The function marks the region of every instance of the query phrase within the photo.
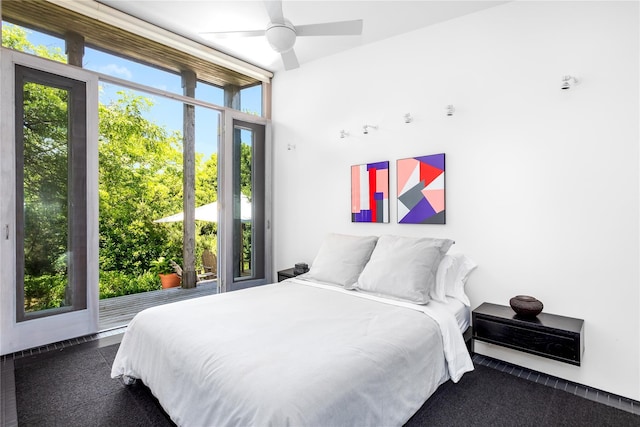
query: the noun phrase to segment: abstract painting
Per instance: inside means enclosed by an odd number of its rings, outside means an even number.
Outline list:
[[[413,224],[445,224],[445,153],[397,160],[397,183],[398,205],[398,223]]]
[[[389,161],[373,163],[359,165],[355,165],[351,167],[351,214],[352,222],[364,222],[385,223],[389,223]]]

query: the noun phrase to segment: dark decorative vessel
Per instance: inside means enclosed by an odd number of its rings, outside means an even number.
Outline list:
[[[538,315],[543,309],[543,303],[535,298],[531,296],[522,295],[518,295],[510,299],[509,303],[512,309],[519,315],[525,317],[534,317]]]
[[[308,265],[305,263],[296,263],[294,267],[294,275],[298,275],[303,274],[309,271]]]

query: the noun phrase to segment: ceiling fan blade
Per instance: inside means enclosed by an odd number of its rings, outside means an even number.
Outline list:
[[[247,31],[240,31],[218,32],[202,32],[200,33],[203,37],[219,39],[225,39],[242,37],[246,37],[265,36],[265,30],[249,30]]]
[[[363,20],[344,21],[327,23],[313,24],[295,26],[297,36],[321,36],[344,35],[358,35],[362,34],[363,24]]]
[[[284,24],[285,22],[282,9],[282,0],[266,0],[264,1],[270,20],[270,22],[274,24]]]
[[[293,49],[290,49],[290,50],[281,54],[285,70],[291,70],[299,67],[299,63],[296,55]]]

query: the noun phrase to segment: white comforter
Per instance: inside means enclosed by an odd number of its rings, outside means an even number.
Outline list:
[[[333,287],[292,279],[284,282],[151,308],[140,313],[132,320],[124,336],[112,368],[112,377],[126,375],[141,379],[151,390],[173,421],[182,426],[383,426],[402,425],[415,413],[438,386],[450,377],[456,381],[473,367],[454,317],[435,302],[423,307],[370,297]]]

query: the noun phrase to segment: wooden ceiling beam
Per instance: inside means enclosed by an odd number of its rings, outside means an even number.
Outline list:
[[[243,88],[260,84],[261,80],[238,72],[150,39],[62,7],[45,0],[3,0],[1,8],[3,20],[34,29],[65,39],[67,33],[72,32],[81,35],[88,46],[179,74],[186,70],[190,70],[196,73],[198,79],[221,87],[232,85]],[[212,48],[202,46],[203,50]]]

